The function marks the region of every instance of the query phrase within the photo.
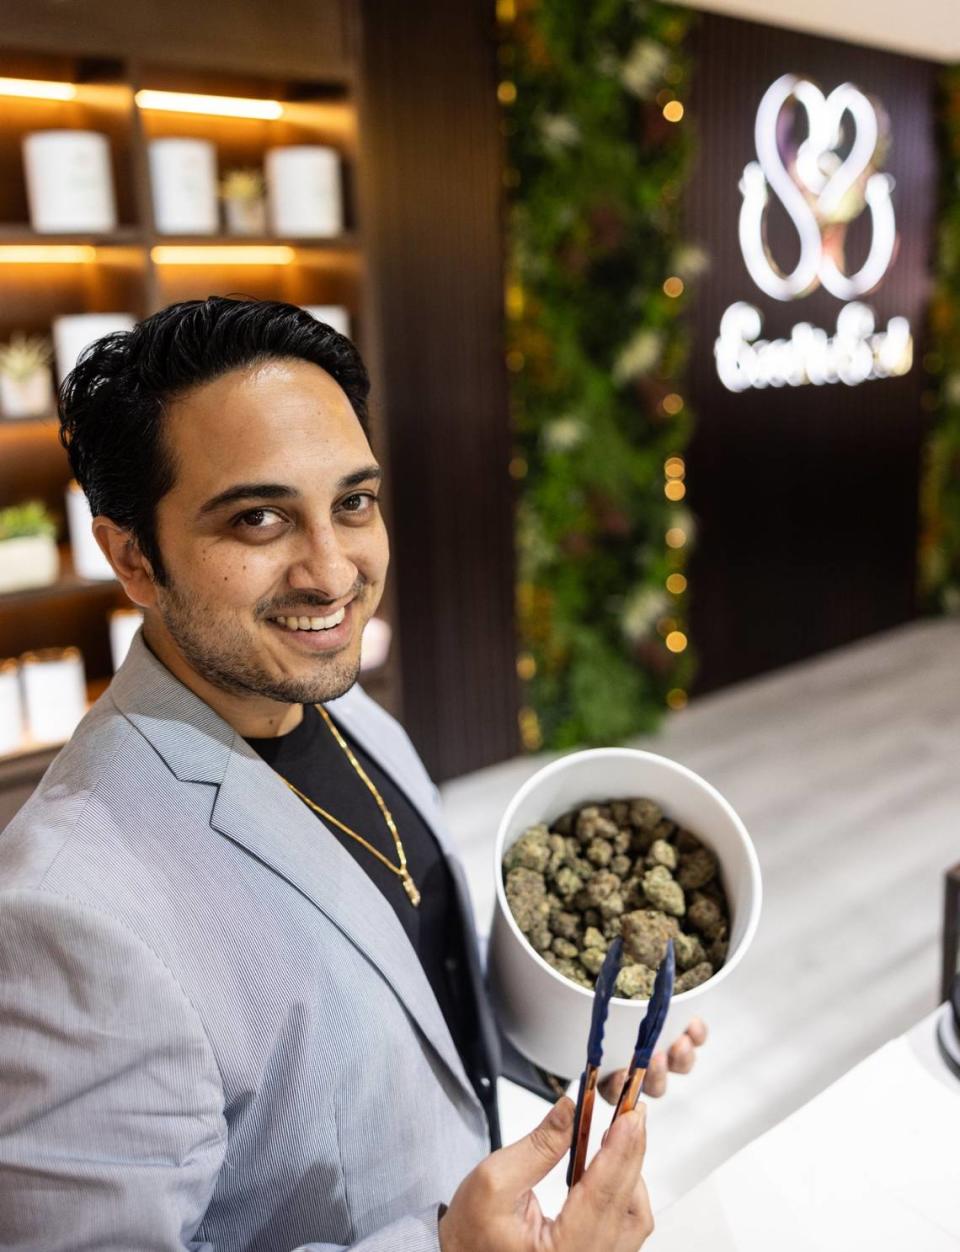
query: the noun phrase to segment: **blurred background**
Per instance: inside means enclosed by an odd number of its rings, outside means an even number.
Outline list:
[[[960,564],[960,38],[954,1],[712,0],[673,6],[638,0],[272,0],[106,4],[106,0],[7,0],[0,36],[0,826],[20,805],[122,656],[138,621],[88,538],[88,517],[58,441],[53,390],[88,342],[181,298],[242,293],[297,302],[357,341],[374,376],[374,447],[386,469],[393,580],[365,644],[364,685],[404,724],[444,792],[484,919],[493,908],[492,838],[505,802],[547,754],[583,745],[628,742],[667,753],[704,773],[736,806],[758,843],[768,896],[755,954],[718,1025],[713,1078],[696,1076],[673,1104],[683,1130],[661,1184],[671,1195],[934,1006],[956,967],[957,768]],[[750,1054],[751,1088],[736,1085]]]

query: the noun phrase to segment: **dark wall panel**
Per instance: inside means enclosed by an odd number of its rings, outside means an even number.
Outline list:
[[[711,269],[699,285],[693,317],[695,343],[690,390],[699,421],[688,459],[689,500],[700,524],[691,573],[692,633],[701,657],[698,690],[706,691],[901,623],[915,614],[918,477],[924,419],[921,408],[923,335],[935,195],[932,97],[936,70],[926,62],[727,18],[704,16],[699,28],[692,103],[700,152],[687,204],[690,233],[711,255]],[[842,302],[823,289],[784,303],[763,294],[750,277],[738,246],[739,182],[746,164],[755,159],[754,119],[767,86],[786,72],[814,80],[825,94],[847,81],[882,103],[890,119],[891,146],[883,167],[893,178],[899,249],[879,288],[863,297],[883,327],[891,316],[908,316],[916,343],[914,369],[902,378],[732,392],[717,379],[713,349],[723,311],[736,300],[748,301],[764,315],[763,338],[787,337],[793,324],[806,321],[833,334]],[[769,246],[783,269],[793,267],[799,251],[796,232],[774,198],[768,220]],[[869,248],[869,215],[864,214],[849,228],[849,260],[853,269]]]
[[[376,279],[382,388],[385,397],[393,523],[393,562],[401,653],[403,716],[408,730],[436,777],[444,778],[509,757],[517,751],[512,502],[507,391],[503,360],[500,165],[493,6],[480,0],[451,4],[446,0],[425,0],[414,9],[385,0],[364,0],[362,5],[363,161],[364,240]]]

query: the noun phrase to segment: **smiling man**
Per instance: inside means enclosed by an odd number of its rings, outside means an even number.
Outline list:
[[[542,1219],[530,1189],[566,1152],[572,1107],[562,1099],[529,1137],[498,1152],[496,1089],[502,1051],[484,987],[467,889],[444,832],[434,788],[403,730],[358,687],[362,631],[381,599],[390,553],[378,501],[382,474],[367,437],[367,374],[352,344],[293,305],[214,298],[174,306],[89,349],[60,396],[63,439],[94,514],[94,533],[145,624],[124,665],[0,840],[0,1239],[5,1248],[49,1252],[215,1249],[266,1252],[353,1247],[364,1252],[635,1252],[649,1232],[642,1113],[622,1118],[554,1223]],[[705,1029],[696,1021],[669,1052],[672,1069],[688,1070]],[[662,1088],[668,1063],[661,1057],[652,1082]]]

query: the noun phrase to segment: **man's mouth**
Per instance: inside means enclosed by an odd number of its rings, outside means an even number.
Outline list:
[[[321,631],[332,630],[343,622],[346,614],[346,605],[342,607],[328,617],[299,615],[280,615],[272,616],[269,620],[290,631]]]

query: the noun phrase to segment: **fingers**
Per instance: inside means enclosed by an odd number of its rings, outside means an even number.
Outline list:
[[[646,1142],[645,1108],[641,1105],[635,1110],[620,1117],[609,1129],[604,1145],[594,1158],[581,1180],[570,1192],[558,1220],[562,1233],[558,1246],[603,1248],[605,1252],[635,1252],[653,1227],[652,1216],[642,1174]]]
[[[628,1073],[627,1069],[620,1069],[609,1075],[598,1084],[598,1090],[605,1101],[612,1105],[616,1105]]]
[[[670,1047],[667,1054],[668,1067],[670,1072],[684,1074],[690,1073],[696,1061],[696,1054],[694,1045],[688,1034],[683,1034]]]
[[[522,1139],[498,1151],[489,1158],[496,1175],[496,1182],[505,1192],[517,1195],[539,1182],[560,1160],[570,1147],[574,1114],[574,1103],[567,1097],[562,1097],[537,1127]]]
[[[667,1085],[668,1066],[666,1053],[661,1051],[654,1054],[643,1081],[642,1090],[645,1095],[654,1098],[659,1098],[665,1093]]]
[[[702,1019],[695,1017],[689,1023],[685,1032],[690,1038],[694,1045],[698,1047],[703,1045],[706,1041],[708,1037],[708,1029],[706,1024]]]
[[[683,1034],[672,1044],[666,1054],[659,1052],[654,1054],[643,1085],[643,1093],[650,1097],[658,1098],[666,1092],[669,1072],[687,1074],[691,1072],[696,1062],[696,1049],[704,1044],[708,1037],[708,1028],[701,1018],[692,1018]]]

